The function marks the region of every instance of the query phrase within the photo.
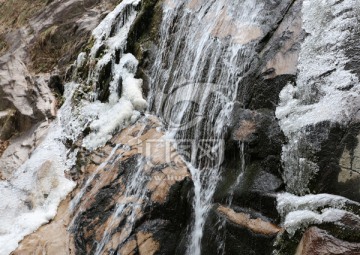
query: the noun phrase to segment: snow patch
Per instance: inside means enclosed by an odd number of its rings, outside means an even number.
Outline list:
[[[300,197],[293,195],[289,193],[282,193],[277,195],[277,209],[281,216],[284,217],[289,213],[293,211],[302,210],[310,210],[315,211],[322,208],[327,207],[331,207],[339,209],[345,208],[344,207],[349,200],[343,197],[334,195],[326,194],[308,195]]]
[[[292,212],[287,215],[284,223],[284,227],[291,237],[295,234],[298,229],[304,229],[309,226],[315,224],[330,223],[335,222],[340,220],[344,217],[347,212],[342,210],[334,209],[325,209],[320,213],[316,213],[311,211],[305,210]]]

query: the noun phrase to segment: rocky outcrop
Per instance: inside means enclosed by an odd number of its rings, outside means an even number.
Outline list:
[[[219,212],[225,215],[229,221],[236,224],[248,229],[254,233],[258,234],[267,235],[269,236],[278,234],[282,229],[279,227],[271,223],[265,221],[259,218],[255,219],[251,219],[249,214],[241,213],[237,213],[231,209],[227,208],[223,206],[219,206],[217,210]]]
[[[191,207],[191,198],[187,193],[191,188],[191,184],[186,166],[169,141],[165,140],[159,120],[150,116],[142,120],[137,124],[124,130],[113,138],[107,146],[92,153],[85,152],[78,159],[78,169],[74,169],[74,178],[78,178],[79,187],[72,194],[73,199],[68,199],[63,202],[55,219],[50,223],[24,239],[19,247],[13,254],[25,254],[29,251],[43,252],[48,253],[54,250],[56,254],[92,254],[99,250],[101,254],[112,252],[123,254],[160,254],[174,254],[179,245],[178,241],[181,237],[188,221]],[[61,250],[55,251],[61,246]]]
[[[1,50],[0,59],[0,113],[1,117],[0,126],[0,141],[4,144],[9,148],[1,153],[0,172],[3,177],[10,178],[12,172],[25,162],[42,139],[50,122],[56,115],[57,108],[61,102],[62,92],[62,77],[69,63],[75,60],[78,53],[86,43],[91,32],[100,21],[106,10],[114,6],[114,1],[76,1],[71,0],[63,2],[33,3],[33,6],[28,6],[28,3],[16,3],[20,6],[7,3],[0,4],[0,12],[6,17],[13,12],[13,16],[9,17],[0,24],[1,41],[5,42],[7,47]],[[58,81],[54,84],[54,77],[59,77]]]
[[[312,254],[323,255],[329,255],[342,254],[355,255],[360,253],[360,243],[352,243],[340,240],[330,235],[325,231],[315,227],[312,227],[305,232],[302,238],[298,248],[297,247],[296,255],[308,255]]]

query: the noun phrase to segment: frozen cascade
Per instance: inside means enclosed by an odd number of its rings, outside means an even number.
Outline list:
[[[121,2],[99,25],[93,32],[93,46],[88,54],[84,52],[80,54],[75,64],[74,80],[79,84],[75,91],[71,102],[66,106],[71,113],[62,118],[62,122],[65,127],[67,137],[73,141],[77,140],[85,129],[89,129],[90,133],[83,139],[83,146],[88,149],[92,150],[104,145],[112,136],[114,132],[122,129],[131,123],[134,123],[140,115],[140,112],[146,110],[147,104],[142,95],[142,80],[134,78],[139,63],[131,53],[125,53],[128,33],[137,15],[139,0],[127,0]],[[84,73],[88,75],[83,77]]]
[[[283,146],[282,159],[285,169],[283,177],[288,187],[288,191],[301,195],[308,193],[308,186],[311,179],[319,170],[317,165],[306,157],[306,153],[316,153],[320,148],[321,141],[325,140],[328,134],[320,131],[315,141],[306,138],[311,131],[310,127],[325,121],[346,125],[356,113],[359,108],[355,107],[360,101],[360,88],[358,78],[348,70],[344,70],[348,60],[343,50],[333,50],[342,48],[350,35],[349,30],[357,25],[356,15],[351,15],[344,11],[350,9],[355,13],[359,13],[359,0],[337,1],[305,0],[302,8],[304,28],[309,34],[302,45],[299,60],[299,73],[296,87],[292,84],[288,84],[282,91],[280,95],[280,104],[276,111],[276,115],[280,120],[280,124],[285,134],[289,139],[289,143]],[[333,31],[328,34],[324,31]],[[350,88],[349,91],[343,88]]]
[[[221,164],[224,156],[224,137],[229,119],[235,104],[242,78],[250,66],[255,47],[253,40],[261,36],[262,32],[258,25],[262,19],[258,14],[263,5],[251,0],[235,3],[231,1],[184,1],[166,1],[161,28],[161,48],[168,49],[157,56],[151,74],[151,88],[149,102],[151,109],[159,114],[167,125],[169,138],[174,138],[177,142],[177,148],[187,161],[191,173],[195,191],[193,204],[195,213],[195,217],[187,254],[194,255],[201,255],[201,243],[204,225],[208,212],[212,205],[212,198],[220,177]],[[203,157],[203,147],[208,147],[207,153],[212,157]],[[192,143],[186,148],[181,145]]]
[[[78,93],[83,96],[75,109],[75,116],[81,116],[81,119],[73,118],[64,121],[71,131],[72,138],[76,140],[84,127],[90,127],[91,131],[83,140],[83,146],[88,149],[94,149],[103,145],[111,138],[114,132],[122,129],[139,118],[140,112],[147,108],[147,104],[142,95],[142,80],[134,78],[139,63],[132,54],[126,52],[126,44],[129,31],[137,15],[138,6],[142,3],[138,1],[122,1],[100,24],[93,32],[94,44],[88,55],[82,54],[76,63],[77,69],[74,76],[80,76],[77,72],[82,70],[86,64],[94,66],[89,72],[85,83],[77,89]],[[140,156],[135,171],[127,180],[123,203],[117,205],[99,243],[95,245],[96,249],[94,254],[102,254],[112,235],[111,230],[121,222],[126,221],[122,237],[131,232],[138,214],[145,202],[146,187],[147,179],[143,176],[145,173],[144,168],[147,162]],[[81,200],[87,199],[84,195],[86,190],[93,181],[95,177],[107,164],[113,160],[116,152],[122,145],[116,144],[106,159],[87,180],[80,191],[72,200],[71,207],[75,215],[69,229],[76,227],[72,225],[82,210],[78,205]],[[101,82],[108,77],[101,77],[105,70],[112,79],[107,87]],[[84,92],[90,85],[92,93],[85,94]],[[107,95],[102,93],[108,90],[108,98],[103,102]],[[137,135],[141,137],[141,130]]]

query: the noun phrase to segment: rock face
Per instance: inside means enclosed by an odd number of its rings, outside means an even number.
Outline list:
[[[16,19],[13,29],[10,21],[16,17],[10,17],[0,24],[0,36],[8,46],[0,55],[0,110],[1,114],[0,129],[0,139],[4,145],[8,143],[9,148],[4,153],[0,162],[0,171],[3,176],[10,176],[13,171],[26,161],[45,133],[50,121],[56,116],[57,107],[61,99],[62,90],[53,85],[54,77],[59,77],[57,84],[61,86],[65,70],[71,61],[75,60],[78,53],[86,43],[92,30],[99,22],[105,11],[113,5],[111,0],[101,3],[97,1],[76,1],[70,0],[61,3],[57,1],[47,4],[34,2],[34,6],[29,6],[24,2],[21,7],[5,3],[0,4],[0,12],[4,13],[4,17],[14,11],[14,15],[25,15],[24,20],[29,19],[29,23],[20,28],[16,27]],[[17,14],[17,8],[21,8],[22,12]],[[55,38],[56,34],[61,38]],[[36,13],[31,15],[32,10]]]
[[[114,2],[110,1],[69,1],[51,1],[42,7],[42,12],[30,19],[28,25],[0,35],[0,152],[0,179],[11,182],[15,171],[41,143],[51,122],[56,116],[62,93],[69,92],[71,99],[65,102],[62,110],[73,112],[76,120],[61,116],[59,120],[64,130],[68,159],[75,165],[65,175],[78,185],[59,206],[57,215],[52,221],[25,237],[13,254],[119,254],[123,255],[172,254],[262,254],[267,255],[360,254],[360,148],[359,45],[359,9],[357,0],[238,1],[170,0],[126,0],[105,18],[89,39],[90,33]],[[45,201],[53,186],[45,185],[43,180],[52,175],[53,163],[49,159],[33,174],[44,192],[34,193],[33,201]],[[203,151],[203,140],[210,140],[217,145]],[[80,51],[76,61],[65,74],[65,69]],[[213,155],[216,162],[199,157]],[[148,99],[148,113],[139,113],[147,106],[146,95]],[[71,137],[74,129],[81,130]],[[41,66],[43,58],[50,59]]]
[[[67,199],[60,206],[57,217],[50,223],[24,239],[19,247],[13,254],[43,253],[50,254],[92,254],[96,252],[103,254],[112,252],[119,254],[175,254],[178,244],[176,240],[180,240],[191,212],[191,199],[187,194],[191,184],[186,166],[174,149],[167,141],[163,139],[164,134],[160,129],[160,122],[154,117],[149,117],[142,120],[137,124],[124,130],[113,138],[109,145],[89,155],[86,153],[79,157],[82,161],[79,166],[87,177],[78,179],[79,187],[72,194],[73,200]],[[169,151],[172,157],[165,157]],[[144,186],[137,186],[140,182]]]

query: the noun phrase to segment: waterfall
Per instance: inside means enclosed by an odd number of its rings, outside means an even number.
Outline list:
[[[230,1],[169,1],[165,2],[161,32],[160,49],[164,49],[158,54],[151,72],[151,88],[149,102],[151,110],[160,115],[167,126],[169,137],[176,140],[178,149],[188,163],[194,185],[194,222],[187,254],[192,255],[201,255],[201,244],[204,224],[208,213],[212,205],[212,198],[220,178],[221,165],[224,158],[224,139],[231,115],[238,98],[239,88],[243,78],[251,65],[256,44],[251,42],[261,36],[262,32],[258,25],[258,14],[261,9],[262,5],[251,0],[238,2]]]
[[[11,179],[4,181],[0,181],[0,189],[5,198],[0,204],[1,219],[2,225],[0,229],[0,242],[5,245],[0,248],[0,254],[8,254],[17,247],[18,243],[22,238],[50,220],[56,215],[58,205],[74,187],[74,183],[66,178],[64,172],[70,170],[75,164],[78,150],[67,149],[64,143],[69,142],[74,143],[83,137],[82,146],[90,150],[95,149],[105,144],[112,136],[115,131],[120,130],[137,120],[147,104],[142,95],[142,80],[134,78],[138,62],[132,54],[125,54],[126,41],[130,28],[136,17],[140,0],[124,0],[110,13],[106,17],[93,32],[90,51],[80,53],[74,65],[74,72],[73,81],[65,85],[65,101],[58,114],[57,118],[51,125],[45,138],[32,154],[29,160],[16,171]],[[95,177],[96,171],[73,200],[71,209],[74,210],[83,196],[87,187]],[[90,130],[89,134],[83,135],[86,129]],[[107,161],[96,170],[100,171]]]
[[[4,195],[0,205],[0,246],[0,254],[10,254],[23,238],[54,218],[60,203],[70,193],[69,199],[64,201],[67,221],[61,226],[75,237],[70,237],[70,252],[88,252],[96,255],[122,253],[122,248],[137,250],[148,240],[154,251],[166,253],[159,249],[184,252],[189,255],[200,255],[206,253],[202,248],[212,249],[216,246],[203,247],[204,229],[214,222],[220,233],[216,238],[217,254],[231,253],[243,245],[232,248],[227,242],[235,236],[224,229],[230,224],[239,231],[249,230],[249,237],[262,236],[253,243],[268,242],[282,235],[297,238],[312,224],[338,222],[346,216],[348,202],[345,198],[326,194],[306,195],[311,192],[310,184],[314,176],[321,171],[317,153],[321,151],[322,142],[328,140],[333,123],[347,127],[358,113],[359,91],[359,78],[347,66],[349,60],[344,49],[358,22],[358,0],[303,0],[299,1],[215,0],[162,0],[161,20],[148,13],[157,8],[157,1],[123,0],[101,22],[93,31],[90,39],[66,75],[71,77],[65,88],[63,105],[43,139],[26,162],[5,180],[0,179],[0,192]],[[242,131],[246,110],[255,116],[248,140],[239,138],[236,129]],[[69,178],[78,162],[88,156],[89,161],[81,165],[87,174],[77,174],[79,185],[72,194],[76,185]],[[155,139],[157,151],[148,156],[141,142]],[[301,17],[294,17],[294,3],[303,8],[303,25],[286,23],[300,23]],[[276,87],[266,104],[257,105],[271,88]],[[226,156],[224,152],[234,148],[235,141],[239,141],[236,153]],[[271,187],[256,188],[268,181],[268,176],[272,177]],[[242,200],[249,193],[248,200],[260,197],[258,204]],[[165,182],[168,177],[182,177],[181,181]],[[250,143],[262,143],[264,135],[267,141],[257,148]],[[144,24],[143,20],[156,23],[157,28]],[[262,148],[270,145],[277,147],[270,152]],[[151,34],[159,29],[156,40],[145,33]],[[164,240],[173,242],[169,247],[162,247]],[[225,203],[223,212],[214,203]],[[276,193],[276,200],[262,202]],[[187,201],[189,194],[192,199],[190,212]],[[140,77],[147,76],[148,88]],[[150,90],[144,99],[143,87]],[[252,89],[249,80],[259,87]],[[282,145],[281,159],[284,169],[280,165],[280,149]],[[173,218],[175,210],[182,211]],[[105,209],[100,207],[111,200]],[[276,102],[280,90],[280,104]],[[292,61],[290,68],[283,67]],[[173,206],[173,200],[181,201]],[[191,214],[189,225],[186,218]],[[142,30],[150,27],[151,32]]]

